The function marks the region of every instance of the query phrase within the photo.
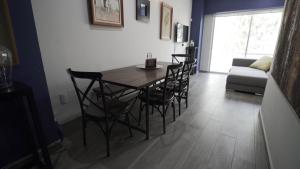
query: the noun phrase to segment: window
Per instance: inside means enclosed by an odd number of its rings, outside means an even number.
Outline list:
[[[276,46],[279,31],[281,22],[282,13],[283,12],[279,11],[272,12],[256,13],[245,13],[226,15],[220,15],[215,17],[215,21],[212,47],[210,71],[217,72],[228,72],[231,66],[232,60],[234,58],[252,58],[256,59],[265,56],[273,56]]]

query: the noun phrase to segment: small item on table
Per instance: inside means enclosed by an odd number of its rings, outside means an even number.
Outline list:
[[[152,53],[147,53],[147,58],[145,62],[145,68],[147,69],[151,69],[156,68],[157,60],[156,58],[152,58]]]

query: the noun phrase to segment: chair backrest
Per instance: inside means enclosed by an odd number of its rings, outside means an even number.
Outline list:
[[[163,100],[167,99],[166,98],[166,95],[167,93],[173,95],[175,92],[175,88],[176,84],[178,81],[180,73],[181,70],[182,72],[183,65],[182,61],[180,64],[168,65],[167,70],[166,76],[164,82]]]
[[[181,74],[181,80],[185,80],[186,79],[188,80],[190,76],[192,69],[195,63],[195,59],[192,59],[185,61],[184,64]]]
[[[192,59],[195,59],[196,57],[198,47],[192,46],[190,46],[186,48],[186,53],[190,55],[190,59],[188,60]]]
[[[102,74],[99,72],[88,72],[72,71],[70,68],[66,70],[68,72],[70,76],[76,92],[76,94],[78,98],[81,110],[82,115],[85,116],[85,109],[83,109],[89,105],[85,103],[87,102],[90,104],[92,104],[100,110],[98,111],[102,111],[106,114],[104,115],[107,116],[106,105],[106,99],[105,97],[101,97],[102,99],[102,103],[103,107],[102,107],[94,101],[91,99],[90,95],[92,90],[91,90],[95,83],[98,83],[100,89],[100,93],[103,93],[103,87]],[[81,79],[88,80],[89,82],[88,87],[84,90],[80,89],[78,86],[77,80],[78,80]]]
[[[180,71],[179,84],[179,89],[181,89],[181,88],[189,85],[189,80],[190,76],[193,66],[194,65],[196,61],[193,59],[191,59],[186,61],[185,60],[184,65],[181,72]]]

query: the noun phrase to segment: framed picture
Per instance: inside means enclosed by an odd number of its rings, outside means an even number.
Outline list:
[[[124,26],[123,5],[123,0],[90,0],[91,4],[91,14],[92,24],[97,25],[105,26],[122,27]]]
[[[9,12],[9,10],[8,5],[6,0],[4,0],[0,2],[0,45],[1,45],[11,50],[13,57],[12,55],[13,60],[13,64],[18,64],[19,62],[19,60],[17,50],[14,33],[13,31],[11,19]]]
[[[150,0],[136,0],[136,20],[145,22],[149,22],[150,18]]]
[[[165,3],[162,2],[161,5],[161,15],[160,32],[160,39],[165,40],[171,40],[172,32],[172,22],[173,12],[173,8]]]
[[[174,37],[175,41],[176,42],[183,42],[183,38],[184,28],[182,24],[178,23],[177,23],[175,27],[175,39]]]

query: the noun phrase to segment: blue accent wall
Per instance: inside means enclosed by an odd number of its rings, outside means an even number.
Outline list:
[[[198,58],[198,65],[200,65],[202,39],[203,35],[204,20],[204,16],[207,14],[212,14],[220,12],[238,11],[241,10],[254,10],[261,9],[274,8],[283,7],[285,1],[283,0],[193,0],[192,14],[191,35],[190,39],[194,41],[195,45],[199,47],[197,54]],[[197,70],[200,70],[199,66],[198,66]]]
[[[211,14],[221,12],[235,11],[242,10],[262,9],[271,8],[283,7],[284,3],[284,0],[206,0],[205,7],[205,14]]]
[[[198,47],[198,51],[196,53],[198,62],[197,66],[197,70],[199,70],[200,61],[200,57],[202,42],[203,29],[204,19],[204,7],[205,1],[203,0],[193,0],[192,10],[192,14],[191,33],[191,37],[190,39],[194,41],[195,45],[196,46]]]
[[[32,8],[30,0],[8,0],[10,13],[12,21],[13,29],[15,35],[18,54],[21,63],[13,67],[13,79],[16,81],[20,81],[32,87],[40,116],[42,124],[42,128],[46,137],[47,142],[50,143],[58,139],[58,131],[54,119],[44,71],[37,35],[33,14]],[[0,108],[1,112],[0,127],[1,134],[0,145],[0,169],[7,164],[17,160],[22,157],[28,154],[29,150],[28,143],[28,134],[25,128],[24,112],[11,103],[1,103]]]

